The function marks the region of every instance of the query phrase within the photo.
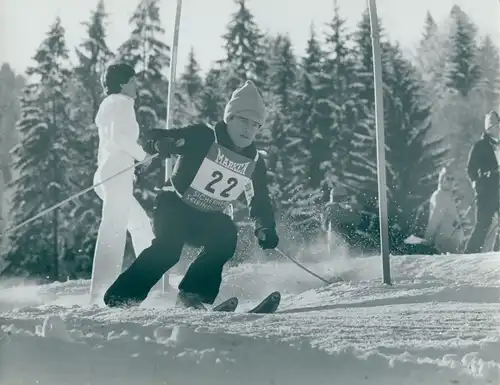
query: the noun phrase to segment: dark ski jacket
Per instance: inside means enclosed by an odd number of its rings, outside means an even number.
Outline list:
[[[243,149],[235,148],[227,132],[227,127],[224,122],[220,122],[213,128],[203,124],[195,124],[167,130],[163,129],[154,129],[145,134],[144,149],[148,154],[154,154],[154,143],[167,138],[177,142],[181,139],[182,145],[177,146],[171,153],[178,156],[172,175],[164,186],[173,186],[182,195],[190,185],[210,148],[215,141],[222,146],[249,158],[254,158],[257,153],[257,147],[253,144]],[[267,167],[263,157],[259,155],[252,177],[254,195],[248,203],[250,217],[254,222],[255,232],[261,229],[275,229],[276,225],[273,207],[268,187]]]
[[[479,141],[474,144],[469,154],[467,169],[468,178],[475,183],[476,196],[478,200],[485,199],[491,202],[494,206],[498,208],[500,197],[500,189],[499,166],[495,153],[495,149],[499,144],[489,135],[484,133]]]

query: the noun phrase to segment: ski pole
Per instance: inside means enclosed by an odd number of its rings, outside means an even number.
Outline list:
[[[492,223],[492,224],[489,229],[485,238],[485,242],[490,239],[490,235],[491,236],[496,232],[495,236],[495,240],[493,242],[492,250],[490,251],[495,251],[495,247],[498,241],[499,234],[500,228],[500,214],[497,210],[496,217],[496,223]]]
[[[126,168],[111,176],[83,190],[48,208],[44,210],[32,217],[24,221],[19,224],[9,228],[0,233],[0,237],[8,233],[16,230],[32,222],[46,214],[73,200],[90,191],[102,184],[129,170],[134,168],[140,165],[148,162],[158,156],[158,154],[154,154],[139,162],[131,166]]]
[[[332,283],[332,282],[320,276],[308,269],[291,257],[287,255],[279,249],[275,248],[274,250],[279,254],[284,257],[290,260],[299,267],[311,275],[315,277],[328,285]]]
[[[463,227],[463,223],[462,220],[459,215],[457,215],[457,216],[460,221],[454,229],[450,236],[449,235],[450,239],[456,232],[459,229]],[[475,202],[475,198],[471,204],[470,204],[463,217],[466,218],[468,215],[472,207]],[[460,214],[459,213],[455,203],[455,207],[457,210],[457,214]]]

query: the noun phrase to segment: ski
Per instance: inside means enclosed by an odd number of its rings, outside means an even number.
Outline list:
[[[247,313],[258,314],[270,314],[275,313],[279,306],[281,300],[281,296],[280,292],[276,291],[270,294],[257,305],[253,308],[245,312]],[[210,310],[217,312],[235,312],[239,302],[237,297],[231,297]]]
[[[276,291],[269,295],[257,305],[253,308],[246,312],[248,313],[261,314],[270,314],[275,313],[279,306],[281,300],[281,296],[280,292]]]
[[[212,311],[221,312],[234,312],[236,309],[238,305],[238,298],[236,297],[231,297],[213,308]]]

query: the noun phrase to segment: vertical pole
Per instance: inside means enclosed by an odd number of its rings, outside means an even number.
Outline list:
[[[170,66],[170,73],[168,89],[167,104],[166,128],[167,130],[172,128],[173,104],[175,93],[175,86],[176,72],[177,58],[179,34],[180,23],[182,3],[182,0],[177,0],[174,30],[172,45],[172,52]],[[172,173],[174,158],[170,158],[166,159],[165,170],[165,180],[169,179]],[[164,293],[169,291],[170,285],[169,286],[168,272],[163,277],[163,283],[162,285]]]
[[[58,220],[59,216],[58,213],[59,209],[58,208],[53,211],[53,219],[52,223],[53,231],[53,265],[51,275],[51,281],[56,283],[59,279],[59,236],[58,227],[59,225]]]
[[[329,219],[327,227],[327,248],[330,258],[331,256],[332,250],[333,236],[333,232],[332,219]],[[332,188],[331,187],[329,197],[329,201],[330,205],[332,205],[334,200],[334,189]]]
[[[182,4],[182,0],[177,0],[177,4],[176,11],[174,31],[172,46],[172,51],[170,67],[170,76],[169,81],[167,102],[167,106],[166,129],[170,129],[172,126],[173,106],[173,102],[175,94],[175,84],[176,74],[177,56],[178,48],[179,32],[181,13]],[[172,174],[173,162],[173,158],[168,158],[166,161],[165,175],[165,179],[168,180]]]
[[[374,82],[376,117],[376,129],[378,184],[379,220],[380,226],[380,241],[383,266],[383,282],[391,286],[389,245],[387,208],[385,146],[384,118],[383,97],[382,67],[381,58],[381,51],[379,37],[379,28],[375,0],[368,0],[368,6],[370,17],[373,58]]]

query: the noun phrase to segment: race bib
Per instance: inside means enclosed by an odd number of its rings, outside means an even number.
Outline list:
[[[244,189],[247,204],[250,204],[251,201],[254,196],[255,193],[254,192],[253,183],[251,179],[245,186]]]
[[[253,159],[245,157],[215,143],[214,143],[208,152],[192,182],[182,197],[185,202],[194,207],[203,211],[223,211],[244,192],[251,180],[258,155]]]

